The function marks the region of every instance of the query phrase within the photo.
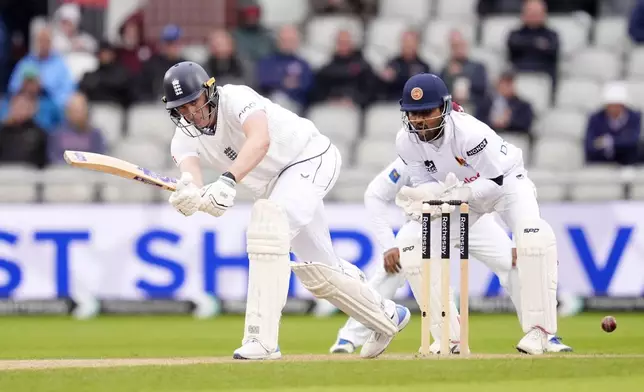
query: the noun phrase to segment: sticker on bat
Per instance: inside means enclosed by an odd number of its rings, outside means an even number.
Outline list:
[[[80,161],[87,162],[87,158],[86,157],[83,153],[79,152],[75,152],[74,154],[76,158]]]
[[[163,186],[157,183],[151,181],[145,178],[139,177],[140,176],[135,176],[133,179],[149,185],[153,185],[159,187],[163,187]]]
[[[177,180],[174,178],[161,175],[150,170],[142,167],[138,167],[138,169],[148,176],[161,181],[161,182],[168,183],[176,184]]]

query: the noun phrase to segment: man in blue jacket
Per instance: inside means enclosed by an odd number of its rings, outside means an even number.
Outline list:
[[[618,163],[624,165],[636,163],[638,158],[638,142],[640,137],[641,123],[641,113],[627,107],[628,95],[626,85],[620,82],[607,84],[604,93],[604,107],[589,118],[586,135],[585,145],[586,163]]]

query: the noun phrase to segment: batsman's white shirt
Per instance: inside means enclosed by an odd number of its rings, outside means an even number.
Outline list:
[[[291,243],[293,252],[301,259],[336,265],[340,262],[334,252],[324,211],[322,200],[334,185],[339,175],[342,161],[339,152],[326,136],[322,135],[312,122],[295,114],[262,96],[249,87],[241,85],[227,85],[222,87],[217,87],[219,94],[216,131],[214,135],[203,135],[192,138],[177,127],[171,145],[171,153],[177,166],[184,159],[191,156],[199,157],[202,162],[222,172],[229,168],[246,140],[242,125],[249,116],[258,111],[264,111],[268,119],[268,130],[270,138],[270,145],[266,157],[239,183],[253,192],[256,198],[267,198],[282,206],[287,214],[291,231]]]
[[[536,190],[533,183],[528,178],[524,166],[522,152],[519,148],[505,141],[487,125],[467,113],[453,111],[446,117],[443,137],[434,142],[420,142],[416,135],[402,128],[398,133],[396,141],[396,152],[408,166],[410,178],[413,186],[433,181],[443,181],[450,172],[455,173],[458,179],[467,183],[480,178],[485,184],[477,182],[473,186],[487,185],[482,197],[473,197],[470,201],[471,213],[470,220],[473,224],[481,214],[497,211],[507,225],[514,230],[516,222],[523,216],[539,216],[539,209],[536,200]],[[503,185],[490,184],[491,179],[503,177]]]

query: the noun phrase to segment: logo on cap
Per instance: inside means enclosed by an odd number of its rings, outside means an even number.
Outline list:
[[[417,87],[416,87],[411,90],[411,95],[412,99],[416,100],[420,100],[423,96],[423,91],[421,88]]]
[[[183,94],[182,88],[180,84],[179,80],[175,79],[171,82],[176,96],[181,95]]]

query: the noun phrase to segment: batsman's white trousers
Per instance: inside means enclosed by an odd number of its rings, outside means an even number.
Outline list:
[[[478,215],[476,224],[472,224],[470,234],[469,243],[470,255],[483,263],[498,276],[502,286],[506,287],[512,264],[512,257],[511,253],[512,243],[507,234],[497,223],[493,215],[488,214],[483,216]],[[404,273],[388,274],[381,266],[369,280],[369,284],[385,298],[391,299],[397,290],[405,284],[405,278]],[[338,333],[338,338],[348,340],[356,346],[361,346],[369,336],[371,331],[351,317]],[[409,221],[398,231],[397,238],[410,238],[411,243],[416,243],[416,246],[420,246],[420,238],[421,230],[420,223],[413,221]],[[433,257],[439,257],[439,237],[438,218],[432,222],[432,236],[431,241]],[[458,243],[458,233],[457,214],[452,214],[452,227],[451,238],[453,247]],[[452,251],[452,255],[458,253],[458,249]]]

